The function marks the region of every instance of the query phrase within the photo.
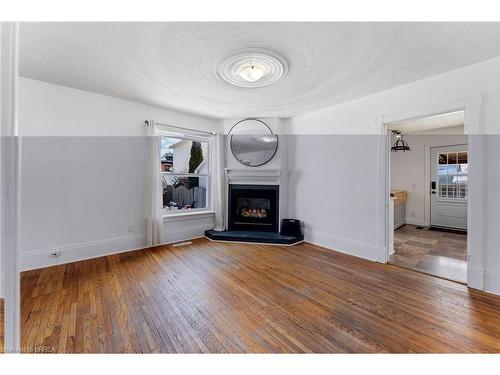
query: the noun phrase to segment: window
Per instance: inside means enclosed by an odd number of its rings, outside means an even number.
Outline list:
[[[208,142],[202,139],[182,137],[178,136],[161,136],[161,168],[163,180],[163,205],[165,214],[181,213],[190,211],[207,209],[208,205],[209,173],[208,148]]]
[[[468,156],[466,151],[459,152],[443,153],[438,155],[438,195],[440,198],[455,199],[466,199],[468,194],[467,185],[468,187]]]

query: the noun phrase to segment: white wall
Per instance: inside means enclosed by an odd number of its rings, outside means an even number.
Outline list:
[[[147,136],[146,128],[144,124],[144,120],[153,120],[168,124],[208,131],[221,131],[221,121],[172,110],[152,106],[79,90],[21,77],[19,81],[19,135],[25,136]]]
[[[152,137],[146,137],[145,119],[151,119],[171,124],[204,130],[220,131],[220,121],[168,110],[28,79],[21,78],[19,92],[19,131],[22,136],[21,219],[20,261],[22,269],[29,269],[148,246],[146,240],[147,174],[149,163],[147,152],[151,147]],[[175,224],[165,222],[165,241],[171,242],[176,240]],[[210,226],[206,216],[200,219],[200,228]],[[200,229],[190,234],[202,235],[204,231]],[[192,218],[191,228],[196,227],[196,218]],[[55,252],[62,252],[60,257],[50,256]]]
[[[333,106],[292,118],[287,120],[284,127],[288,133],[297,134],[377,134],[381,132],[380,121],[382,115],[411,111],[416,108],[432,108],[446,103],[464,101],[471,97],[486,94],[484,109],[482,116],[481,127],[477,132],[481,134],[500,134],[500,66],[500,57],[459,69],[367,96],[359,99]]]
[[[147,150],[152,147],[152,138],[144,137],[22,137],[21,189],[21,219],[19,251],[22,268],[33,268],[80,259],[78,251],[87,256],[147,246],[146,224],[148,201],[150,194],[146,181],[150,172]],[[63,252],[58,260],[49,254],[57,251]]]
[[[397,119],[412,118],[416,112],[430,114],[452,109],[462,109],[467,106],[472,109],[466,111],[466,130],[476,134],[500,134],[500,57],[338,105],[332,106],[284,121],[287,133],[299,134],[381,134],[382,122]],[[325,141],[319,137],[317,146],[314,142],[306,142],[302,146],[299,141],[288,153],[300,155],[291,158],[289,167],[292,172],[300,173],[304,165],[309,165],[311,169],[307,174],[310,183],[320,183],[324,178],[325,164],[315,163],[318,154],[335,158],[337,154],[336,148],[348,150],[358,158],[368,161],[368,167],[376,172],[374,177],[378,185],[367,184],[363,187],[355,187],[359,180],[358,174],[365,170],[344,168],[335,164],[328,165],[330,171],[336,172],[336,179],[343,187],[338,189],[343,195],[344,204],[353,206],[351,221],[360,223],[353,232],[347,232],[337,223],[325,227],[325,223],[331,222],[331,214],[336,212],[338,200],[325,201],[314,216],[307,214],[306,203],[297,206],[297,213],[305,218],[305,228],[321,228],[326,237],[333,238],[347,236],[347,243],[362,241],[358,248],[366,249],[365,240],[373,248],[364,252],[369,259],[380,259],[379,246],[386,246],[384,235],[386,231],[385,212],[385,194],[386,168],[385,143],[374,136],[364,147],[358,147],[357,138],[345,139],[345,143],[339,144],[336,137],[330,137]],[[498,165],[498,151],[500,147],[500,136],[478,136],[469,138],[469,151],[479,156],[470,160],[471,180],[481,181],[469,193],[477,198],[468,213],[470,219],[469,236],[471,254],[469,278],[469,285],[500,294],[500,261],[498,245],[500,195],[496,194],[500,172]],[[297,185],[290,183],[290,196],[297,202],[307,202],[310,196],[306,190]],[[378,205],[359,203],[360,196],[373,196],[373,188],[378,190]],[[347,245],[342,248],[339,244],[338,249],[354,253]],[[468,128],[470,124],[478,124],[477,128]],[[374,230],[378,235],[375,242]],[[321,242],[312,237],[313,242]],[[483,198],[489,200],[483,204]]]
[[[290,176],[289,185],[289,206],[291,217],[301,220],[304,226],[305,240],[317,244],[354,255],[374,260],[382,260],[384,256],[384,243],[376,224],[380,217],[379,204],[377,153],[379,142],[383,141],[383,135],[288,135]]]
[[[414,135],[406,135],[405,140],[409,143],[411,150],[408,152],[395,152],[391,153],[391,190],[403,190],[407,192],[406,212],[405,217],[407,223],[417,225],[429,225],[427,216],[429,215],[429,207],[426,206],[425,198],[429,193],[429,187],[426,183],[430,178],[424,174],[430,169],[425,166],[429,160],[426,156],[426,152],[429,152],[429,147],[468,144],[467,136],[463,135],[444,135],[416,134]]]

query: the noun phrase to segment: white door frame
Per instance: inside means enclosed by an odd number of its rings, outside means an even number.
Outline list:
[[[393,236],[393,230],[390,226],[390,192],[391,188],[390,173],[390,135],[386,126],[391,123],[464,110],[464,134],[468,136],[468,152],[469,162],[473,161],[472,173],[469,177],[469,194],[467,204],[468,213],[467,218],[468,235],[467,240],[467,286],[484,291],[484,266],[486,262],[484,246],[483,217],[472,213],[481,212],[484,205],[484,198],[482,182],[485,172],[483,165],[484,156],[483,137],[471,137],[471,135],[481,135],[483,103],[487,93],[474,96],[427,107],[416,108],[400,112],[383,114],[375,118],[375,133],[384,135],[381,149],[379,150],[380,166],[383,170],[380,182],[384,187],[378,190],[384,195],[380,199],[385,205],[385,218],[383,222],[385,234],[385,263],[389,262],[390,250],[390,241]],[[430,159],[430,145],[429,146],[429,155]]]
[[[19,239],[19,214],[20,202],[19,198],[20,174],[20,150],[21,144],[18,137],[17,120],[18,57],[19,35],[19,22],[0,22],[0,69],[0,90],[2,94],[0,104],[0,135],[7,143],[0,142],[1,163],[0,168],[0,179],[2,183],[0,202],[0,251],[3,283],[4,301],[4,348],[5,352],[15,352],[20,350],[20,276],[18,264],[18,255],[17,246]]]

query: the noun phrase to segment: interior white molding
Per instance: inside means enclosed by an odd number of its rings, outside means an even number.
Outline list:
[[[361,241],[345,238],[322,232],[304,228],[304,241],[313,244],[327,248],[336,251],[370,260],[382,263],[386,263],[385,247],[375,245]]]
[[[210,230],[214,228],[215,218],[215,212],[198,212],[185,215],[167,215],[163,217],[164,225],[164,243],[171,243],[188,240],[196,238],[203,237],[206,230]]]
[[[496,270],[490,269],[486,269],[484,273],[484,285],[485,283],[484,289],[487,293],[488,292],[500,295],[500,273]]]
[[[273,170],[257,168],[253,169],[229,169],[225,168],[226,182],[228,184],[237,184],[260,185],[281,185],[281,170]]]
[[[150,247],[147,240],[147,235],[133,235],[104,240],[92,241],[87,242],[55,247],[33,251],[25,252],[20,255],[20,270],[23,271],[57,265],[114,254]],[[55,257],[53,254],[59,254]]]
[[[108,239],[78,243],[25,252],[21,253],[19,259],[20,271],[24,271],[46,267],[94,258],[152,247],[148,242],[148,238],[147,234],[137,234]],[[212,229],[214,224],[214,212],[198,212],[185,215],[170,215],[163,218],[164,225],[163,242],[166,244],[203,237],[205,230]],[[55,253],[59,255],[54,256]]]
[[[20,350],[20,275],[18,265],[20,194],[20,173],[21,143],[17,137],[18,133],[17,117],[18,113],[18,75],[19,37],[19,24],[14,22],[0,22],[0,29],[0,99],[0,154],[0,174],[1,178],[0,199],[0,250],[1,262],[0,266],[3,282],[0,286],[3,290],[4,302],[4,347],[6,351],[16,352]]]
[[[480,94],[460,98],[442,103],[379,115],[375,119],[375,132],[385,134],[385,169],[383,173],[385,180],[385,227],[386,232],[385,239],[389,239],[388,233],[393,229],[389,227],[391,213],[389,211],[390,189],[391,183],[389,170],[390,162],[388,157],[390,138],[387,134],[387,125],[393,123],[451,112],[464,110],[464,131],[466,135],[470,135],[468,139],[468,151],[470,160],[469,185],[469,194],[467,202],[467,225],[468,229],[467,244],[467,252],[468,256],[467,269],[475,269],[476,276],[468,279],[468,286],[481,290],[485,290],[486,278],[485,266],[488,262],[488,255],[484,245],[485,234],[483,220],[478,213],[483,212],[485,204],[484,200],[486,187],[484,171],[486,148],[484,141],[480,135],[484,127],[482,115],[484,110],[483,106],[489,94],[485,92]],[[390,247],[387,241],[385,248],[387,262],[388,260]],[[477,268],[482,269],[483,279],[477,277]],[[430,145],[426,145],[426,153],[430,149]],[[426,157],[426,167],[428,168],[429,161]],[[427,214],[425,220],[427,221]]]

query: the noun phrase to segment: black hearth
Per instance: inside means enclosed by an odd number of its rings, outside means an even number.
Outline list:
[[[227,241],[290,245],[297,244],[303,240],[303,236],[285,235],[279,233],[279,186],[271,185],[242,185],[230,184],[228,194],[228,230],[223,231],[207,230],[204,235],[211,240],[220,241]]]
[[[229,185],[228,229],[231,231],[247,231],[278,232],[279,226],[279,186],[273,185],[236,185]]]

